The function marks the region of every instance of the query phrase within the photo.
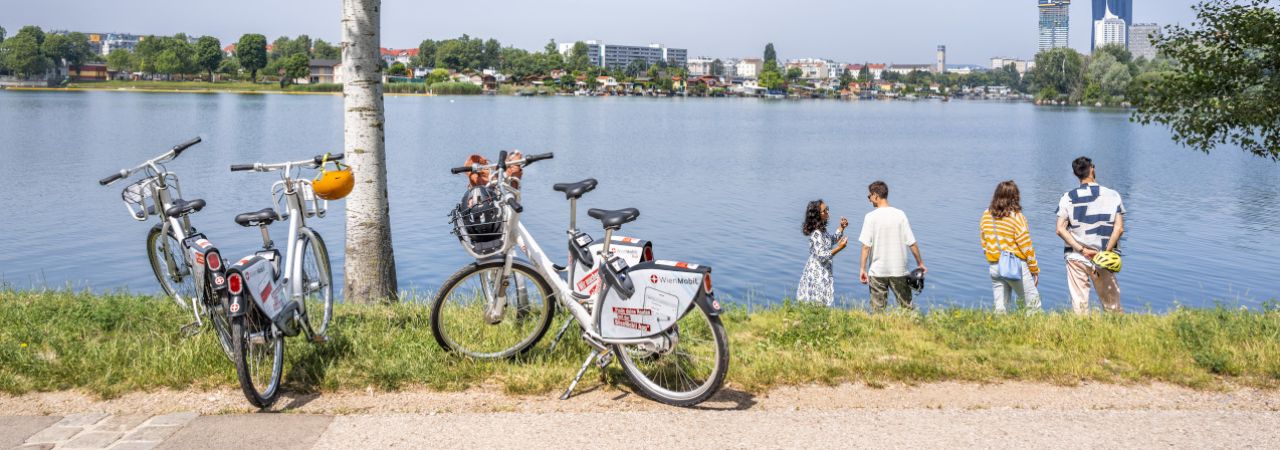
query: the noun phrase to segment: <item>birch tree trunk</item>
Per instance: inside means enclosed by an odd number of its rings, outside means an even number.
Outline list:
[[[342,33],[342,57],[344,109],[344,144],[345,161],[352,167],[356,184],[346,201],[345,285],[344,296],[347,301],[362,303],[396,301],[397,292],[396,273],[392,248],[387,191],[385,153],[383,87],[381,79],[380,28],[380,0],[343,0]]]

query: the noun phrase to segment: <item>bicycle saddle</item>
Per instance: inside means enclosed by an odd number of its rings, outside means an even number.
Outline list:
[[[588,215],[601,221],[604,228],[617,230],[624,224],[638,219],[640,212],[634,208],[628,208],[617,210],[608,210],[592,208],[588,210]]]
[[[234,220],[238,224],[244,227],[263,225],[269,225],[280,218],[273,208],[265,208],[255,212],[242,213],[236,216]]]
[[[598,183],[596,179],[590,178],[574,183],[559,183],[553,185],[553,190],[565,193],[567,199],[577,199],[586,193],[595,189]]]
[[[193,212],[197,212],[207,205],[203,199],[195,199],[191,201],[186,201],[182,199],[175,199],[172,206],[165,210],[166,215],[176,218]]]

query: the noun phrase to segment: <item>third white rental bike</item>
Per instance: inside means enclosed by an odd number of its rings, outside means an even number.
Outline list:
[[[571,206],[567,234],[569,262],[564,266],[554,265],[521,221],[520,192],[505,172],[553,157],[550,153],[509,160],[503,151],[495,164],[479,164],[451,169],[453,173],[492,173],[488,183],[471,188],[451,215],[455,234],[476,261],[461,268],[446,281],[431,301],[431,328],[438,343],[448,350],[475,358],[490,359],[514,357],[531,349],[548,330],[559,304],[581,327],[583,339],[593,348],[561,399],[568,398],[592,362],[604,369],[616,356],[627,376],[643,395],[663,403],[679,406],[693,406],[713,396],[721,387],[730,363],[727,336],[720,317],[722,310],[712,290],[711,267],[683,262],[629,258],[622,254],[626,243],[615,242],[614,232],[640,216],[635,208],[616,210],[590,209],[587,215],[602,222],[605,239],[599,244],[575,226],[577,201],[598,184],[593,179],[555,185],[553,189],[564,193]]]

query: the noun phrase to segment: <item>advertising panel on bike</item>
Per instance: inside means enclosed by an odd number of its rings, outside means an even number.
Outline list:
[[[284,307],[283,291],[275,284],[275,274],[271,262],[259,256],[254,256],[242,260],[233,268],[238,270],[244,278],[246,294],[253,299],[255,303],[266,316],[274,321]]]
[[[628,298],[623,298],[617,289],[610,289],[604,300],[600,326],[602,336],[609,338],[627,338],[651,336],[666,330],[676,323],[683,313],[689,310],[695,299],[702,292],[704,272],[697,264],[673,263],[665,264],[652,262],[639,264],[630,268],[627,274],[634,286],[634,293]],[[677,268],[676,264],[685,264]]]
[[[647,240],[628,237],[614,236],[610,248],[611,253],[615,256],[619,257],[629,265],[633,266],[645,261],[652,260],[652,244]],[[587,266],[582,259],[575,258],[575,268],[573,275],[572,285],[574,293],[584,298],[595,295],[601,285],[600,274],[598,270],[599,258],[593,256],[591,267]],[[599,255],[603,249],[603,243],[592,243],[590,236],[583,233],[584,240],[576,240],[574,244],[586,249],[589,255]]]

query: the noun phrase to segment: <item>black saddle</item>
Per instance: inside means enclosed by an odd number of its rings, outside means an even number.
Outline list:
[[[207,205],[203,199],[196,199],[191,201],[187,201],[180,199],[175,199],[172,206],[166,209],[165,212],[167,216],[176,218],[193,212],[197,212]]]
[[[596,179],[590,178],[574,183],[560,183],[552,185],[555,191],[564,192],[567,199],[577,199],[586,193],[595,189],[598,183]]]
[[[273,208],[265,208],[255,212],[249,212],[240,214],[235,217],[235,222],[244,227],[248,227],[262,225],[269,225],[275,221],[280,220],[280,217]]]
[[[611,210],[597,209],[593,208],[588,211],[588,215],[601,221],[604,228],[617,230],[624,224],[638,219],[640,212],[634,208],[629,208],[617,210]]]

